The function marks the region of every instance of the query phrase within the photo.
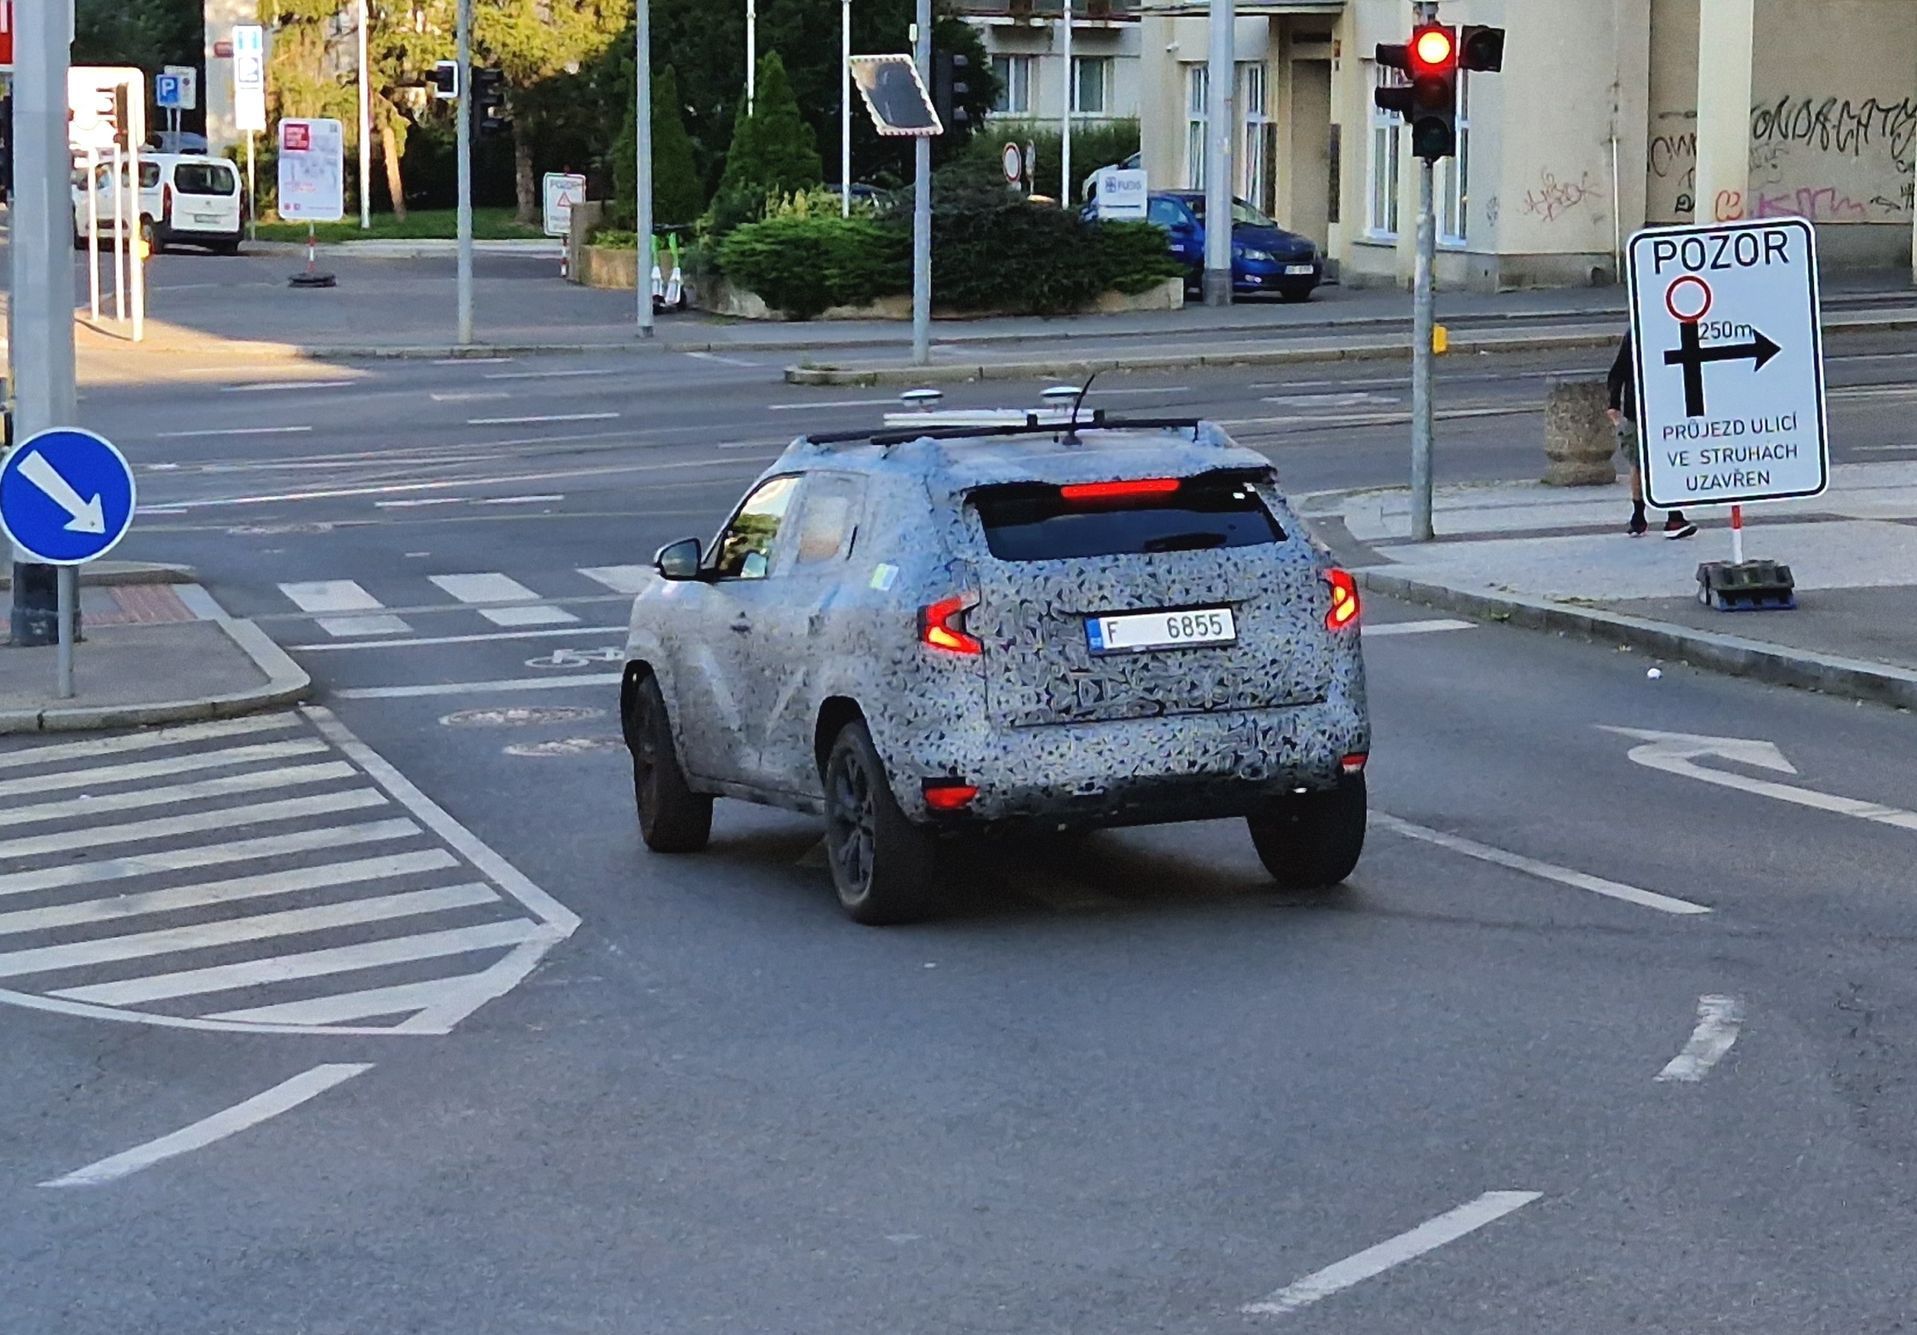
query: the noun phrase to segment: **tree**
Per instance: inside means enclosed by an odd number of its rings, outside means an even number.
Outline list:
[[[800,190],[819,184],[824,177],[815,132],[803,119],[782,59],[776,51],[769,51],[759,62],[755,102],[750,110],[741,105],[720,186],[720,195],[732,210],[743,208],[748,217],[768,193]]]
[[[73,64],[131,66],[153,71],[168,63],[199,65],[204,33],[201,0],[77,0],[74,18]]]
[[[652,90],[652,150],[654,219],[667,226],[692,224],[703,213],[707,198],[694,161],[693,143],[686,129],[676,70],[669,66],[655,78]],[[624,223],[635,222],[637,151],[632,115],[624,116],[611,165],[613,190],[612,219]],[[624,106],[633,107],[636,95],[630,78],[635,62],[627,59]]]

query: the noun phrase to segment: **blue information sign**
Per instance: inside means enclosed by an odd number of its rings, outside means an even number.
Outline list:
[[[0,530],[33,562],[58,565],[81,565],[102,557],[121,541],[130,527],[136,506],[135,483],[131,468],[119,450],[101,436],[76,428],[57,428],[37,434],[15,448],[0,469]]]
[[[155,77],[154,85],[156,105],[163,109],[179,108],[184,105],[182,82],[177,74],[163,73]]]

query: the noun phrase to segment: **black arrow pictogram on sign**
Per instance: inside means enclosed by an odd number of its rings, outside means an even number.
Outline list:
[[[1665,365],[1677,365],[1683,368],[1687,418],[1705,416],[1703,365],[1708,362],[1748,360],[1753,362],[1753,371],[1761,370],[1782,348],[1754,328],[1750,341],[1705,347],[1701,345],[1697,322],[1691,319],[1680,324],[1680,347],[1664,352]]]

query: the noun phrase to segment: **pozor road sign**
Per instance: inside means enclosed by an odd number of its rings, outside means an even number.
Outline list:
[[[1803,219],[1780,219],[1715,226],[1650,229],[1633,236],[1629,249],[1630,306],[1641,460],[1647,501],[1656,508],[1671,509],[1815,496],[1827,489],[1829,472],[1823,359],[1814,229]]]
[[[38,433],[13,450],[0,470],[0,528],[30,561],[55,565],[81,565],[102,557],[119,543],[131,525],[137,500],[131,467],[117,448],[95,433],[75,428],[58,428]]]

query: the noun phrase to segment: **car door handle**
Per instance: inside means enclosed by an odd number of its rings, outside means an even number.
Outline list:
[[[746,619],[742,617],[734,620],[731,624],[731,630],[736,633],[741,634],[748,634],[751,630],[751,623]]]

